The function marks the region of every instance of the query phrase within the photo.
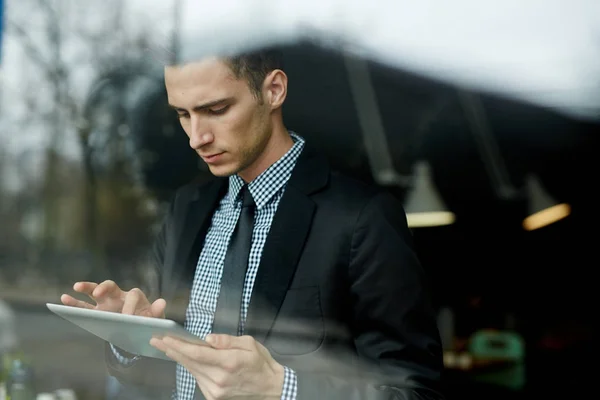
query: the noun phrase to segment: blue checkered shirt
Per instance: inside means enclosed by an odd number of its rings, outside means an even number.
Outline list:
[[[225,256],[229,242],[241,211],[241,200],[239,194],[244,182],[239,176],[235,175],[229,177],[229,190],[221,200],[212,218],[212,222],[206,236],[196,269],[189,304],[187,309],[185,326],[188,331],[203,338],[211,332],[214,315],[217,305]],[[254,283],[265,242],[275,213],[297,160],[304,146],[304,139],[291,132],[294,143],[293,147],[279,160],[247,185],[256,205],[253,236],[242,298],[239,334],[243,334],[249,304]],[[183,400],[192,400],[197,389],[195,378],[183,367],[177,364],[176,386],[172,399]],[[293,370],[284,367],[285,373],[281,400],[295,400],[297,393],[297,378]]]

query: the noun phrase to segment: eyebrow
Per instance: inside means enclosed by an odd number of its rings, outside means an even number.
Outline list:
[[[234,98],[231,97],[227,97],[229,98],[224,98],[208,102],[194,107],[192,110],[196,112],[200,111],[213,107],[222,103],[230,101]],[[184,109],[171,104],[169,104],[169,106],[177,111],[188,111]]]

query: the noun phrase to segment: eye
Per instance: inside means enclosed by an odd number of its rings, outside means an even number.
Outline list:
[[[215,115],[221,115],[225,113],[229,108],[229,105],[227,105],[222,107],[214,109],[215,108],[211,109],[208,110],[210,114]]]
[[[187,118],[189,117],[189,114],[185,112],[179,112],[178,111],[177,116],[178,119]]]

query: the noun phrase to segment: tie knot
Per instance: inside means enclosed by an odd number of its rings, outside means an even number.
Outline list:
[[[254,207],[255,203],[253,198],[249,190],[247,185],[244,185],[241,190],[240,194],[242,202],[242,206],[243,208],[248,207]]]

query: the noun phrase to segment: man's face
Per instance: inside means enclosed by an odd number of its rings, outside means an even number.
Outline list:
[[[244,79],[237,79],[226,63],[217,57],[181,66],[166,67],[165,72],[165,81],[169,103],[177,112],[182,126],[189,138],[190,145],[207,164],[211,172],[217,176],[227,176],[242,172],[254,163],[266,147],[271,135],[272,127],[269,104],[260,101],[255,97]]]

